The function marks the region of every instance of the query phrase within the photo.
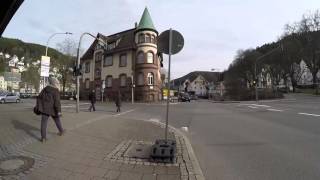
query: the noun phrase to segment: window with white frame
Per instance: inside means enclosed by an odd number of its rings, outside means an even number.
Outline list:
[[[89,73],[90,71],[90,62],[86,62],[85,65],[85,73]]]
[[[145,41],[145,35],[143,34],[139,34],[138,41],[138,43],[144,43]]]
[[[113,64],[113,58],[110,54],[110,56],[106,56],[104,60],[104,66],[112,66]]]
[[[155,36],[153,34],[151,37],[151,43],[156,44]]]
[[[148,81],[148,85],[154,85],[154,77],[153,73],[148,73],[147,77]]]
[[[85,81],[85,88],[88,89],[90,88],[90,81],[91,80],[87,79]]]
[[[112,87],[112,80],[113,80],[112,76],[107,76],[106,81],[106,87]]]
[[[120,75],[120,86],[122,87],[126,86],[126,80],[127,78],[125,74],[121,74],[123,75]]]
[[[151,43],[151,35],[150,34],[146,34],[146,43]]]
[[[147,63],[149,63],[153,64],[154,62],[154,56],[152,52],[148,52],[147,55]]]
[[[144,63],[144,53],[143,52],[139,52],[137,56],[137,61],[136,62],[137,64],[141,64]]]
[[[103,56],[102,52],[99,52],[95,54],[95,61],[101,61]]]
[[[127,55],[126,54],[122,54],[121,56],[120,54],[120,59],[119,66],[121,67],[125,67],[127,64]]]
[[[140,72],[137,77],[137,85],[144,85],[144,76],[142,72]]]

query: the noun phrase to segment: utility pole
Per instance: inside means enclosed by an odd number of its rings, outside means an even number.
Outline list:
[[[133,73],[131,76],[131,93],[132,99],[131,97],[132,101],[132,104],[134,104],[134,85],[135,87],[134,82]]]

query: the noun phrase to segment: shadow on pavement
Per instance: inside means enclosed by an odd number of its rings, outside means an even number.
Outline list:
[[[36,128],[26,123],[15,120],[11,121],[15,129],[24,131],[27,134],[31,137],[35,139],[40,140],[40,137],[35,134],[34,132],[39,132],[40,134],[40,129],[38,128]],[[40,126],[40,121],[39,124]]]

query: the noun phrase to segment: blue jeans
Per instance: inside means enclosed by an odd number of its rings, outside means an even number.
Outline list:
[[[44,114],[42,114],[41,123],[41,137],[44,139],[46,139],[47,121],[48,123],[49,116]],[[52,117],[55,123],[57,128],[58,128],[59,132],[62,133],[63,131],[62,125],[61,124],[60,117],[58,116],[56,117]]]

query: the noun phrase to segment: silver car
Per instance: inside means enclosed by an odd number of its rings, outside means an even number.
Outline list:
[[[20,97],[16,94],[9,92],[5,93],[0,94],[0,103],[3,103],[1,104],[9,102],[14,102],[19,103],[20,101]]]

